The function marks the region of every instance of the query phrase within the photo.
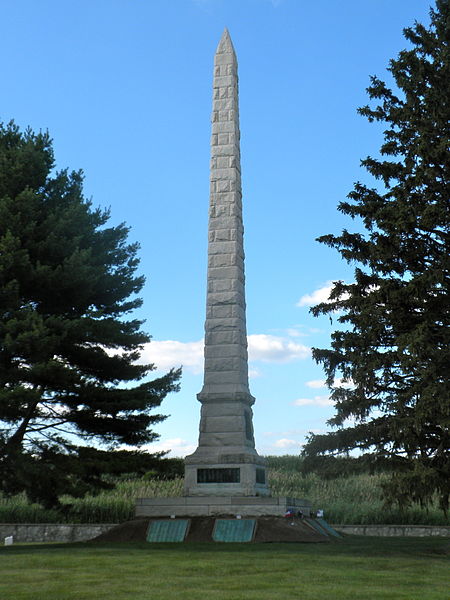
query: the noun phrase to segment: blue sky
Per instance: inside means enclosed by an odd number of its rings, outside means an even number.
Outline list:
[[[196,448],[200,405],[195,398],[202,386],[202,342],[205,307],[210,122],[213,56],[225,25],[230,31],[239,61],[242,166],[251,390],[256,399],[254,420],[257,448],[261,454],[298,453],[308,431],[322,432],[333,413],[321,368],[312,361],[310,347],[327,347],[331,330],[328,318],[314,319],[308,312],[310,304],[325,297],[330,280],[352,280],[352,270],[336,252],[314,241],[317,236],[360,227],[336,211],[356,180],[370,181],[358,164],[364,156],[377,155],[383,127],[367,123],[355,110],[368,102],[365,90],[372,74],[392,83],[386,66],[406,44],[401,29],[417,20],[428,24],[428,0],[111,0],[0,0],[2,76],[0,82],[0,119],[48,131],[53,136],[57,168],[84,169],[86,194],[96,206],[111,207],[111,224],[124,221],[131,227],[130,240],[140,242],[141,272],[147,276],[142,309],[137,313],[154,339],[143,355],[163,371],[171,366],[185,365],[180,392],[165,399],[160,411],[171,416],[156,428],[162,438],[149,449],[171,449],[173,455],[185,455]]]

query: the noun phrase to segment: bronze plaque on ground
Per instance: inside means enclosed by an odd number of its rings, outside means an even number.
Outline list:
[[[255,530],[256,520],[254,519],[216,519],[213,532],[213,540],[217,542],[250,542],[253,538]]]
[[[187,533],[190,520],[188,519],[172,519],[168,520],[161,520],[151,521],[148,528],[146,542],[183,542]]]

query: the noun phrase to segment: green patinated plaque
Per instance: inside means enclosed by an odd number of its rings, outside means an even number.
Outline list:
[[[146,542],[183,542],[185,538],[190,522],[190,519],[172,519],[168,520],[159,520],[150,522],[147,533]]]
[[[248,542],[252,541],[255,529],[256,521],[255,519],[216,519],[213,532],[213,540],[217,542]]]
[[[335,537],[341,538],[342,536],[332,527],[322,518],[317,518],[317,521],[320,525],[323,528],[330,534]]]

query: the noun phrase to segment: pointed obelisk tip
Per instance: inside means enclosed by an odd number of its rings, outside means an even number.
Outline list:
[[[217,53],[225,53],[230,52],[235,53],[234,49],[228,29],[225,27],[217,49]]]

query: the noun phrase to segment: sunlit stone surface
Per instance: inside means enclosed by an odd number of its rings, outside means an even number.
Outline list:
[[[199,444],[197,450],[186,458],[185,479],[185,495],[190,496],[269,496],[264,461],[255,450],[251,408],[255,400],[249,391],[248,374],[243,236],[237,62],[236,56],[228,31],[225,29],[217,49],[214,62],[213,105],[212,120],[208,257],[204,385],[197,397],[202,405],[201,411]]]

